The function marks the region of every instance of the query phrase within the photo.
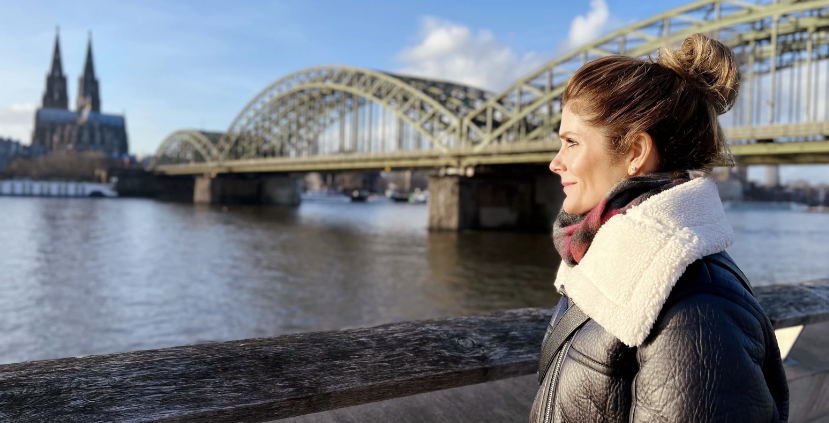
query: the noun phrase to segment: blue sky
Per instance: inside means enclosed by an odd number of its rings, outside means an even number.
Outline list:
[[[42,97],[56,29],[59,24],[64,69],[69,85],[70,104],[74,104],[88,33],[92,31],[94,56],[104,112],[126,114],[132,152],[150,154],[167,134],[182,128],[226,129],[238,112],[266,85],[294,71],[317,65],[340,64],[454,80],[497,90],[579,42],[687,2],[675,0],[623,0],[498,2],[494,1],[443,2],[428,0],[410,2],[350,1],[265,2],[261,1],[13,1],[0,1],[0,136],[29,141],[34,111]],[[824,167],[800,167],[781,170],[783,180],[802,177],[829,182],[829,171]]]

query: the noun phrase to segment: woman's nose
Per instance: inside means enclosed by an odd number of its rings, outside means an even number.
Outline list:
[[[549,166],[549,169],[554,173],[559,174],[565,171],[564,166],[560,156],[561,154],[561,150],[559,150],[555,157],[551,162]]]

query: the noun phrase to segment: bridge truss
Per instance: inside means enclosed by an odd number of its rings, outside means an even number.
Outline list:
[[[740,96],[732,110],[721,118],[735,155],[742,164],[829,162],[829,90],[829,0],[802,0],[745,2],[741,0],[701,0],[630,25],[558,57],[497,94],[457,84],[396,75],[346,66],[328,66],[303,70],[276,81],[256,96],[240,113],[219,140],[206,142],[187,130],[174,133],[159,147],[154,166],[158,172],[172,173],[295,171],[405,167],[445,167],[462,168],[483,164],[542,163],[550,160],[560,146],[556,133],[561,115],[561,95],[571,75],[586,62],[609,55],[655,56],[662,45],[675,46],[697,31],[718,38],[736,51],[743,77]]]

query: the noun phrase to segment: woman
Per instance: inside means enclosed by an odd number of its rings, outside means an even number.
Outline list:
[[[723,250],[733,243],[733,231],[727,221],[714,182],[705,177],[691,179],[688,171],[707,170],[732,161],[718,118],[734,104],[739,84],[739,70],[731,50],[717,41],[695,33],[676,51],[664,48],[655,62],[620,56],[607,57],[586,64],[571,79],[563,95],[563,111],[560,130],[562,146],[549,168],[561,177],[566,197],[554,228],[554,242],[563,259],[555,283],[562,295],[547,331],[539,365],[540,388],[533,405],[530,422],[786,422],[788,412],[788,390],[777,343],[769,321],[751,294],[747,280]]]

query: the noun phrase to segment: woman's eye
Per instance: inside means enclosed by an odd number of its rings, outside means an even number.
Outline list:
[[[565,141],[567,144],[569,149],[570,148],[574,146],[578,145],[578,143],[570,139],[566,139]]]

